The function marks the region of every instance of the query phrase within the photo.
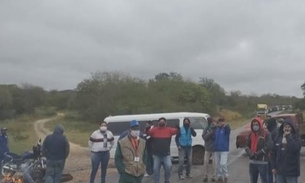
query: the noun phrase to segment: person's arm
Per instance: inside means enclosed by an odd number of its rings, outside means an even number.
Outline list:
[[[177,131],[180,131],[180,127],[178,126],[175,128],[171,128],[170,126],[170,131],[171,135],[175,135],[179,132]]]
[[[175,137],[175,141],[178,148],[180,147],[180,144],[179,139],[181,135],[180,132],[180,130],[178,130],[178,132]]]
[[[230,135],[231,129],[229,125],[227,123],[225,126],[225,133],[229,135]]]
[[[191,135],[194,137],[196,137],[197,134],[193,127],[190,127]]]
[[[270,155],[271,163],[270,161],[271,165],[271,169],[273,173],[274,172],[275,174],[276,170],[276,161],[277,151],[276,144],[278,143],[276,138],[271,148]]]
[[[66,144],[65,149],[65,159],[69,156],[70,150],[70,145],[68,140],[66,136],[65,135],[65,140]]]
[[[256,158],[257,157],[260,157],[266,155],[268,155],[270,151],[271,147],[272,149],[272,143],[273,145],[271,135],[272,134],[268,133],[265,138],[265,141],[264,148],[263,148],[255,153]]]
[[[214,134],[215,130],[216,129],[211,129],[210,131],[204,130],[202,136],[203,140],[207,140],[211,138],[213,138],[213,137],[215,133]]]
[[[149,136],[153,137],[155,129],[155,127],[151,128],[146,128],[146,134]]]
[[[123,155],[122,155],[120,143],[118,141],[115,153],[115,164],[117,169],[119,173],[119,174],[123,174],[125,170],[125,166],[123,162]]]
[[[147,152],[146,143],[145,145],[143,157],[143,162],[145,165],[146,167],[147,165],[148,157],[147,156]]]
[[[255,156],[251,149],[251,133],[250,133],[247,138],[246,140],[246,144],[245,151],[249,158],[252,159],[255,157]]]
[[[300,152],[300,151],[302,147],[301,141],[298,135],[290,134],[286,136],[287,144],[287,149],[290,149],[288,150],[294,153]]]
[[[110,138],[108,140],[110,144],[109,151],[111,150],[113,146],[115,141],[114,142],[114,137],[111,131],[109,131],[109,134]]]
[[[88,141],[88,146],[90,150],[92,149],[94,141],[93,143],[92,139],[94,139],[95,132],[93,132],[90,137]]]
[[[47,150],[48,136],[44,139],[44,140],[42,144],[42,153],[45,157],[46,155],[48,150]]]

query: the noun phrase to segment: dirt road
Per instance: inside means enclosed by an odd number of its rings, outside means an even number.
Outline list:
[[[69,156],[66,161],[66,164],[64,172],[69,173],[73,176],[73,180],[69,182],[77,183],[84,182],[88,182],[89,180],[90,173],[91,169],[91,163],[90,152],[88,148],[81,147],[80,145],[71,142],[71,138],[70,140],[70,152]],[[49,119],[44,119],[36,121],[34,124],[34,129],[36,133],[39,138],[44,139],[46,135],[53,133],[50,130],[46,129],[44,125],[49,121],[50,121],[56,118],[47,118]],[[116,170],[110,168],[108,172],[110,173],[112,172],[116,172]],[[97,175],[97,179],[98,178],[100,174],[98,171]]]

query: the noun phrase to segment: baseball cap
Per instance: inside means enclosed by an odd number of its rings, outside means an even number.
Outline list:
[[[136,120],[132,120],[130,123],[130,127],[139,126],[139,122]]]

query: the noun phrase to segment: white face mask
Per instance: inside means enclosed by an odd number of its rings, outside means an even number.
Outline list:
[[[131,136],[136,137],[138,137],[140,133],[140,131],[138,130],[133,130],[130,132]]]
[[[101,125],[100,130],[104,132],[105,130],[106,132],[107,128],[106,126],[102,126]]]

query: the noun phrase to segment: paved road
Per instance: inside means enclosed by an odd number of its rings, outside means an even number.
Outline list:
[[[229,183],[244,183],[249,182],[249,175],[248,171],[249,161],[247,157],[246,157],[243,149],[237,149],[235,145],[235,141],[236,137],[244,128],[244,126],[234,130],[231,132],[230,143],[230,151],[228,159],[229,159]],[[191,179],[179,180],[178,177],[177,171],[177,167],[176,163],[173,167],[171,179],[171,183],[183,182],[184,183],[195,183],[202,182],[203,176],[203,166],[193,166],[192,172],[193,178]],[[112,173],[110,174],[106,174],[108,175],[107,180],[109,182],[114,183],[118,182],[119,177],[117,173]],[[305,150],[303,149],[302,148],[301,167],[301,172],[305,172]],[[151,177],[146,177],[143,179],[143,183],[153,183],[153,178]],[[305,175],[302,175],[299,180],[299,182],[305,182]],[[161,172],[161,178],[160,183],[164,182],[163,176],[163,172]],[[273,113],[270,113],[270,115],[275,115],[279,113],[277,112]]]

